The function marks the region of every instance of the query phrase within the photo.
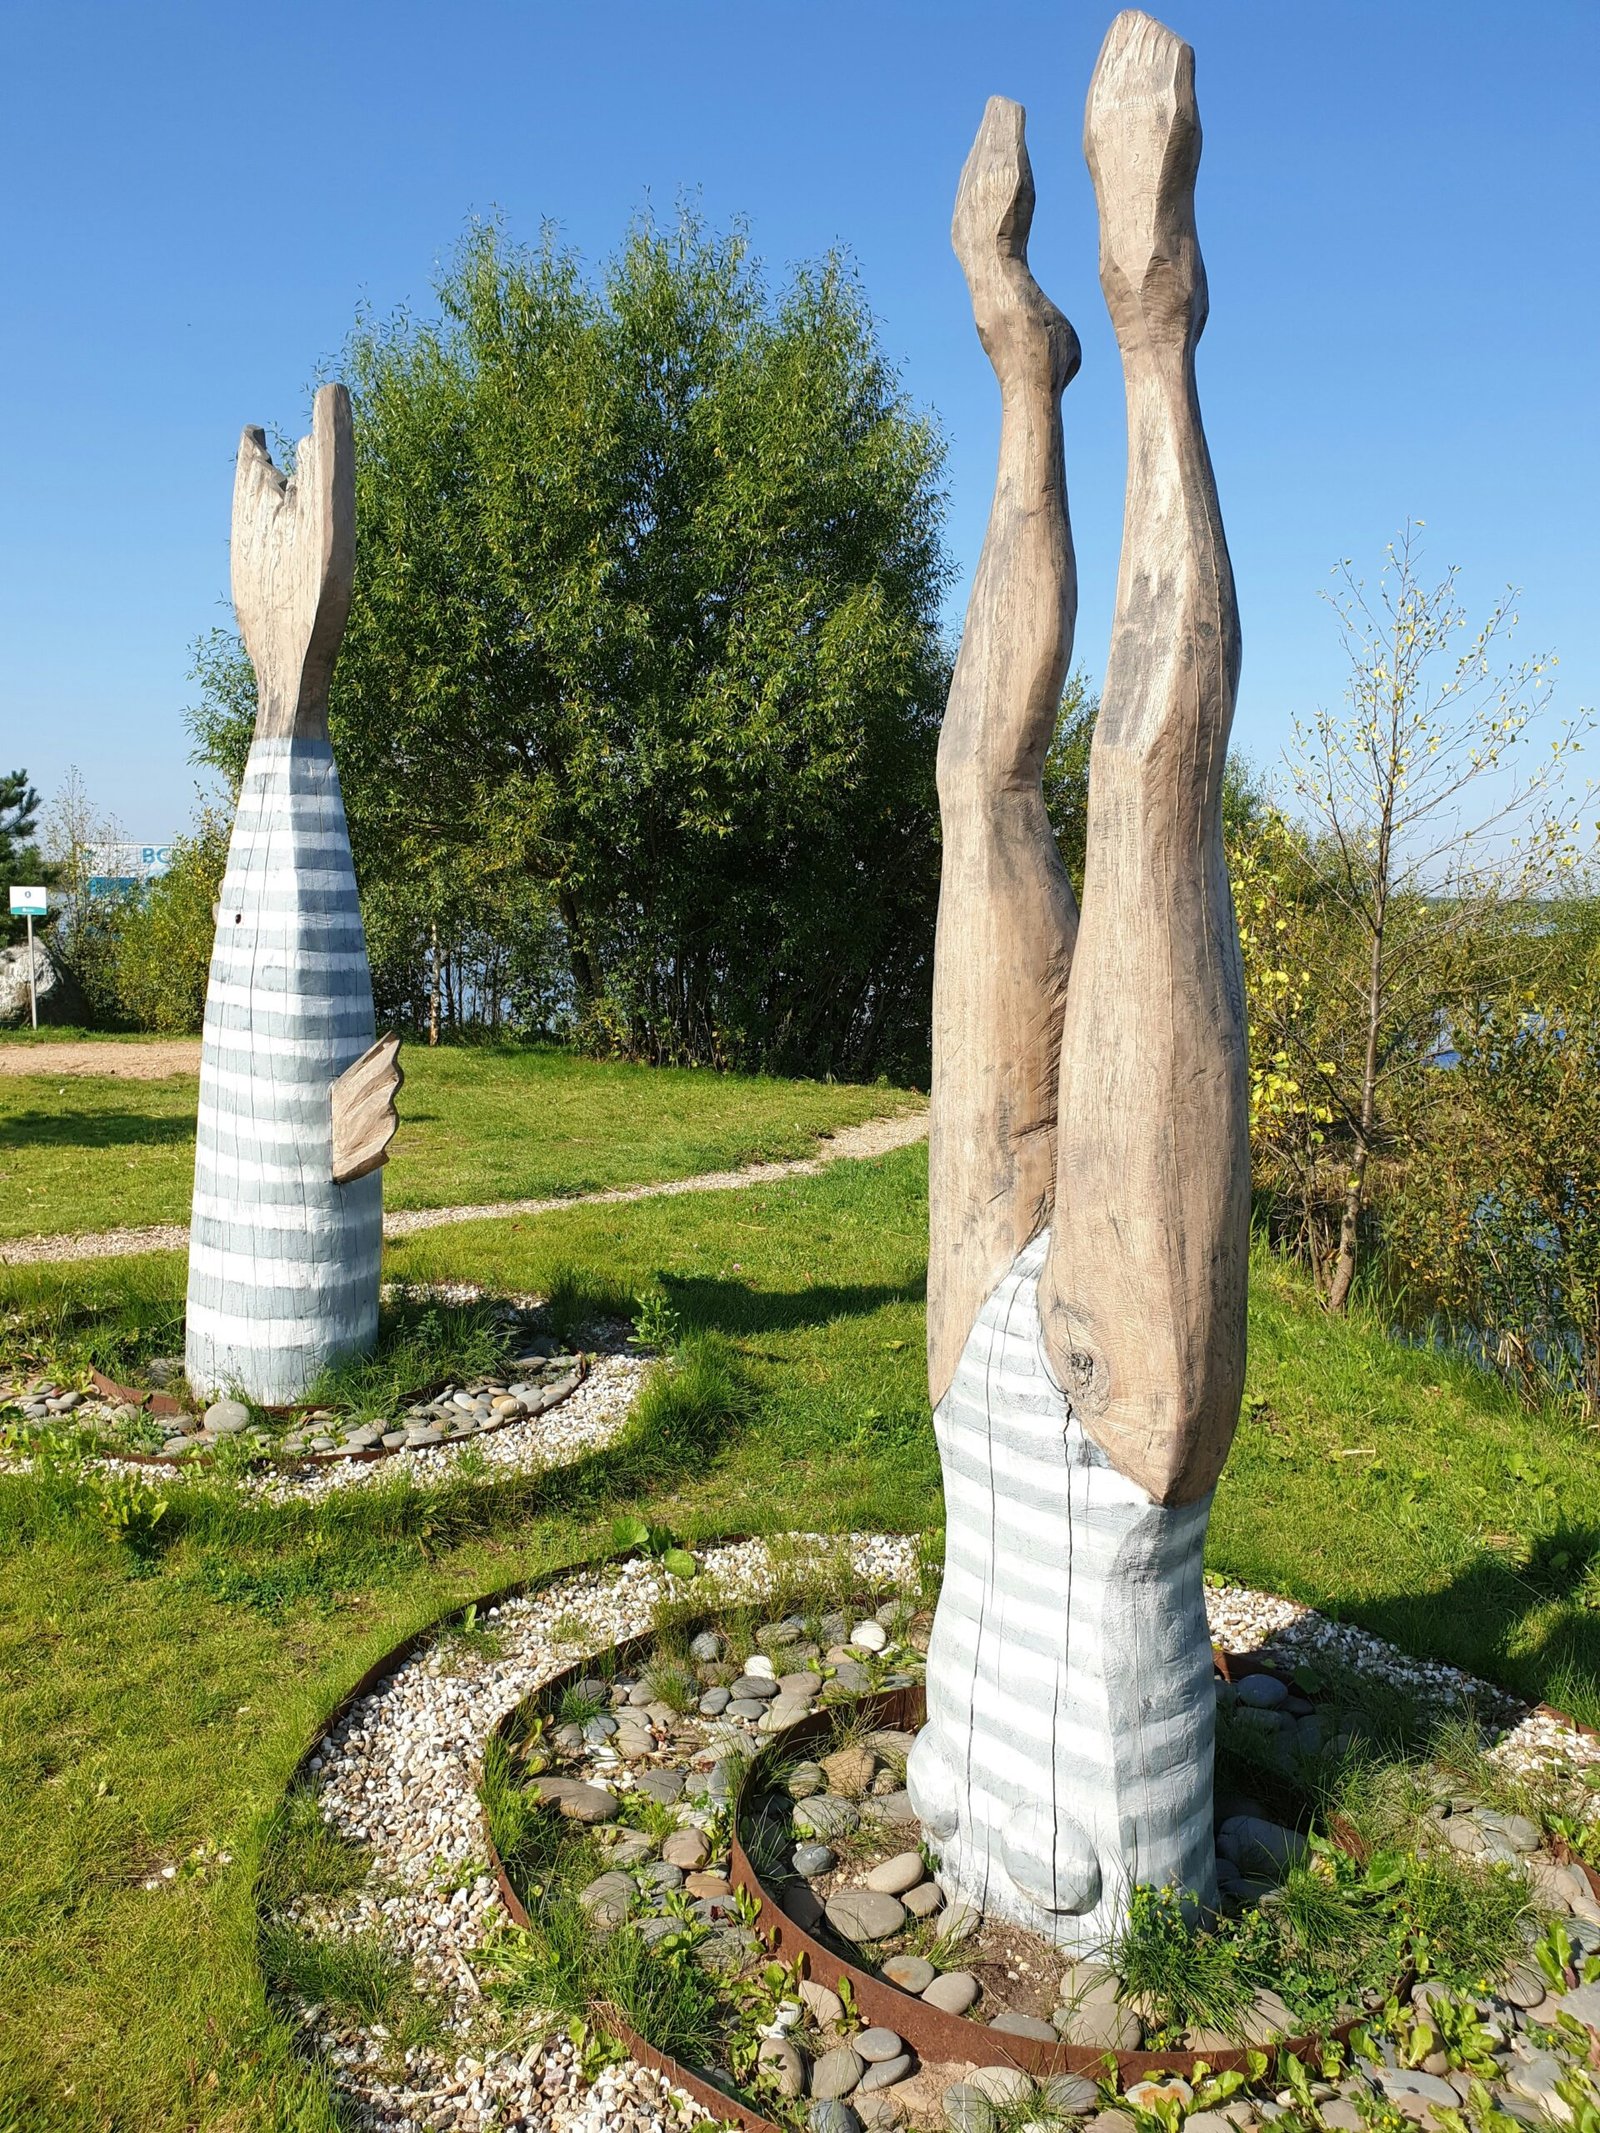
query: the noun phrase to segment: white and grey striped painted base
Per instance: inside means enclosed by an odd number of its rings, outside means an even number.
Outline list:
[[[947,1525],[945,1574],[927,1661],[928,1721],[909,1760],[910,1797],[941,1858],[941,1878],[952,1895],[1081,1953],[1099,1951],[1118,1928],[1134,1884],[1175,1885],[1215,1903],[1213,1816],[1214,1691],[1201,1562],[1211,1499],[1167,1510],[1115,1470],[1077,1422],[1043,1361],[1035,1295],[1048,1237],[1026,1247],[983,1307],[935,1420],[944,1478]]]
[[[371,983],[342,798],[329,742],[278,737],[253,742],[242,787],[222,890],[204,1019],[187,1308],[186,1374],[196,1392],[237,1391],[268,1405],[299,1398],[327,1361],[370,1345],[376,1334],[381,1246],[381,1172],[339,1187],[331,1176],[331,1084],[375,1039]]]

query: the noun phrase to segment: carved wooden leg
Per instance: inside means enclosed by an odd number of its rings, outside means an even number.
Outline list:
[[[1200,142],[1191,49],[1149,17],[1125,12],[1108,32],[1090,92],[1085,141],[1101,209],[1101,279],[1121,347],[1128,403],[1129,476],[1113,641],[1092,755],[1084,909],[1062,1039],[1057,1221],[1040,1291],[1047,1351],[1081,1421],[1117,1467],[1165,1504],[1196,1502],[1212,1489],[1236,1427],[1244,1373],[1249,1207],[1246,1052],[1242,973],[1222,838],[1222,780],[1240,659],[1232,576],[1197,401],[1193,359],[1208,301],[1192,211]]]
[[[987,1246],[967,1271],[990,1282],[969,1336],[956,1312],[930,1338],[931,1360],[956,1348],[948,1379],[931,1373],[948,1517],[945,1578],[928,1657],[929,1720],[911,1756],[907,1782],[954,1895],[1083,1951],[1105,1945],[1135,1884],[1174,1885],[1214,1902],[1212,1787],[1214,1701],[1201,1569],[1211,1487],[1235,1421],[1243,1366],[1243,1285],[1248,1186],[1238,954],[1220,842],[1220,779],[1237,671],[1237,630],[1225,549],[1195,401],[1192,358],[1205,300],[1191,207],[1198,138],[1189,49],[1147,17],[1125,13],[1109,32],[1091,91],[1086,140],[1102,212],[1102,277],[1123,351],[1130,407],[1130,475],[1115,638],[1093,759],[1086,901],[1066,995],[1054,1212],[994,1285],[998,1222],[973,1231]],[[1021,629],[1047,594],[1023,574],[990,589],[979,645],[993,663],[995,627]],[[989,1084],[997,1132],[1018,1130],[999,1079]],[[930,1273],[930,1308],[956,1293]],[[1041,985],[1037,1012],[1047,1022],[1055,997]]]

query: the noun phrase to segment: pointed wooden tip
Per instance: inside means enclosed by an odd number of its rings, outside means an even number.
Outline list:
[[[1026,143],[1024,107],[1008,98],[991,96],[960,177],[951,228],[952,245],[969,280],[997,254],[1024,259],[1036,198]]]
[[[1080,366],[1079,340],[1069,322],[1041,291],[1028,265],[1027,247],[1035,206],[1035,187],[1026,145],[1024,107],[1008,98],[991,97],[960,177],[951,228],[952,244],[967,281],[980,339],[1002,377],[1021,369],[1044,376],[1058,393]]]

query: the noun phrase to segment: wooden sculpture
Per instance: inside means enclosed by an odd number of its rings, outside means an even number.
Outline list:
[[[1240,656],[1231,574],[1198,407],[1193,360],[1207,305],[1192,208],[1200,139],[1191,48],[1146,15],[1125,12],[1109,29],[1089,93],[1084,140],[1101,216],[1101,280],[1120,345],[1128,403],[1129,475],[1113,641],[1091,759],[1088,856],[1081,924],[1046,821],[1040,776],[1071,648],[1076,586],[1064,486],[1060,394],[1078,364],[1076,336],[1034,283],[1025,256],[1034,198],[1019,106],[992,100],[960,182],[952,234],[1003,403],[997,487],[939,750],[944,852],[935,977],[928,1362],[947,1500],[947,1568],[929,1656],[929,1719],[910,1762],[909,1787],[955,1895],[1084,1950],[1106,1943],[1135,1884],[1175,1885],[1214,1902],[1211,1667],[1201,1568],[1210,1497],[1237,1419],[1244,1368],[1249,1179],[1242,977],[1221,836],[1221,784]]]
[[[258,678],[258,712],[220,895],[204,1022],[187,1308],[187,1378],[196,1393],[237,1392],[268,1405],[298,1398],[328,1361],[370,1345],[376,1333],[382,1225],[380,1166],[394,1129],[393,1095],[400,1079],[393,1036],[374,1044],[374,1005],[346,821],[326,723],[329,683],[351,603],[355,551],[354,460],[349,394],[334,384],[316,393],[312,434],[301,442],[292,479],[273,466],[260,429],[244,431],[233,502],[232,587],[241,633]]]

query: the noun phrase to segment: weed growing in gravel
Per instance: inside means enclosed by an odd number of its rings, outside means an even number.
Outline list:
[[[276,1989],[306,2003],[325,2005],[367,2023],[380,2021],[393,2028],[409,2002],[416,1999],[404,1961],[391,1944],[379,1934],[322,1935],[310,1933],[289,1922],[276,1919],[262,1929],[262,1961],[268,1979]]]
[[[339,1833],[323,1816],[314,1785],[302,1782],[290,1788],[274,1817],[267,1836],[261,1882],[262,1906],[268,1911],[281,1908],[298,1896],[334,1897],[365,1883],[371,1867],[371,1854]]]

